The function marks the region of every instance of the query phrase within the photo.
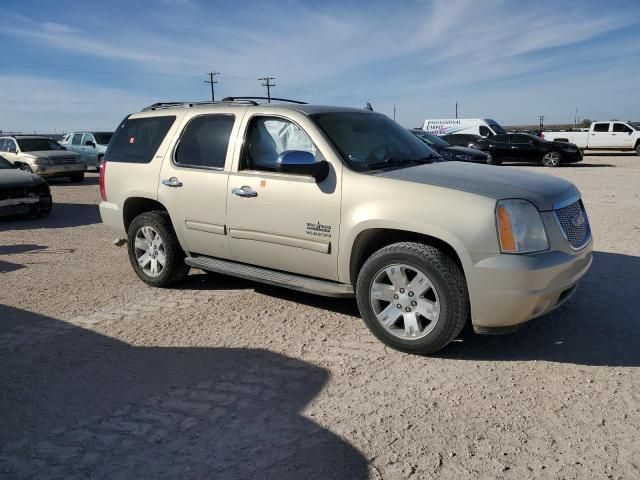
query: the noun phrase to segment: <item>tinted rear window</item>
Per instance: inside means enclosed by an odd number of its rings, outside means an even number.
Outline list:
[[[173,124],[176,118],[175,116],[160,116],[156,117],[152,117],[133,119],[125,119],[115,132],[107,150],[105,154],[105,160],[111,162],[144,163],[149,163],[152,159],[170,128]]]

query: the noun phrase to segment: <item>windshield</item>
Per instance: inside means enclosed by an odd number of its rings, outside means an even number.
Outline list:
[[[109,142],[112,136],[112,133],[94,133],[94,137],[98,145],[108,145]]]
[[[365,112],[330,112],[310,115],[311,117],[334,145],[347,165],[357,171],[369,171],[384,168],[399,168],[420,163],[430,163],[439,159],[438,154],[397,123],[382,114]]]
[[[507,132],[496,122],[488,122],[489,126],[493,129],[496,134],[506,134]]]
[[[413,130],[412,133],[428,145],[432,147],[437,147],[442,148],[449,147],[452,145],[440,137],[433,134],[422,131]]]
[[[2,157],[0,157],[0,170],[3,169],[12,169],[15,167],[11,163]]]
[[[60,144],[53,140],[45,138],[25,138],[23,139],[17,139],[18,144],[22,152],[40,151],[57,150],[65,150]]]

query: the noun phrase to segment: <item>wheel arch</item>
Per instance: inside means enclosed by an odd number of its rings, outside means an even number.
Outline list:
[[[166,207],[161,203],[156,200],[146,197],[137,196],[135,197],[131,197],[126,199],[123,205],[123,222],[126,233],[130,225],[134,218],[141,214],[146,212],[159,210],[162,211],[167,211]]]
[[[349,280],[353,286],[355,285],[359,271],[366,260],[376,251],[388,245],[399,242],[408,241],[413,241],[427,244],[436,247],[452,258],[460,268],[463,273],[465,271],[460,249],[455,249],[452,243],[434,235],[396,228],[381,227],[383,228],[368,228],[358,233],[354,240],[350,250],[349,265]]]

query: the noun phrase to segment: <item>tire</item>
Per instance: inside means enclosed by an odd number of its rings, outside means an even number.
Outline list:
[[[33,173],[33,169],[27,164],[23,164],[18,168],[21,170],[29,173]]]
[[[82,173],[74,174],[70,175],[69,178],[72,183],[79,183],[83,181],[84,179],[85,174],[84,172],[80,172]]]
[[[151,286],[163,288],[182,280],[187,276],[190,268],[184,262],[185,254],[180,245],[167,212],[163,211],[150,211],[138,215],[131,223],[128,230],[128,247],[129,258],[134,270],[141,280]],[[138,236],[138,247],[144,243],[146,248],[155,246],[155,257],[149,259],[149,252],[136,247],[136,240]],[[156,271],[152,271],[155,259]],[[160,244],[156,240],[156,234],[160,239]],[[162,265],[161,257],[165,257]],[[143,264],[148,258],[149,262]],[[145,254],[147,258],[142,259]]]
[[[640,156],[640,142],[636,147],[635,151],[638,156]]]
[[[356,286],[356,297],[360,313],[366,325],[377,338],[390,347],[407,353],[432,354],[442,349],[459,335],[469,318],[469,304],[467,287],[463,273],[453,259],[435,247],[415,242],[400,242],[382,248],[369,257],[360,270]],[[428,281],[421,286],[411,283],[422,274]],[[387,272],[395,270],[400,272],[400,277],[393,275],[398,281],[394,284]],[[430,308],[431,322],[419,312],[426,311],[423,304]],[[402,279],[406,280],[406,288],[402,288]],[[383,321],[387,321],[387,326],[383,325]],[[389,300],[381,300],[382,296]]]
[[[551,151],[546,153],[542,157],[541,162],[543,166],[554,168],[559,166],[562,158],[560,153],[555,151]]]
[[[484,153],[488,155],[488,157],[486,163],[489,165],[501,165],[502,163],[501,161],[494,156],[491,152],[485,151]]]
[[[98,159],[96,167],[96,171],[99,172],[100,170],[100,166],[103,160],[104,156],[99,156]]]

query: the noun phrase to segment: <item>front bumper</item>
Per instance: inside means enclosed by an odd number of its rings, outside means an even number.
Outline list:
[[[86,168],[84,161],[79,163],[67,164],[40,165],[36,165],[32,166],[33,172],[43,177],[50,176],[62,176],[85,172]]]
[[[579,281],[586,274],[592,263],[592,239],[589,244],[578,252],[551,251],[527,255],[497,255],[484,258],[473,265],[467,275],[471,305],[471,313],[474,329],[480,333],[493,333],[489,330],[507,330],[512,329],[534,318],[545,314],[558,307],[572,296]]]

